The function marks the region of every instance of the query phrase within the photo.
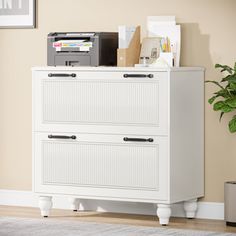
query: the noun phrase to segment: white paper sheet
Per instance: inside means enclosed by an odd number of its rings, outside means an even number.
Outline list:
[[[148,37],[167,37],[170,39],[172,50],[174,56],[175,62],[175,66],[180,66],[180,60],[181,40],[181,29],[180,25],[176,25],[175,22],[175,17],[173,16],[149,16],[148,19],[147,25],[148,33]],[[165,20],[167,21],[165,23],[164,19]]]
[[[119,37],[119,43],[118,47],[121,48],[128,48],[132,38],[135,32],[136,28],[135,26],[127,26],[123,25],[125,26],[120,26],[118,27]]]

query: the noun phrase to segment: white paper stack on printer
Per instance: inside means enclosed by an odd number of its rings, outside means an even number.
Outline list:
[[[85,40],[60,40],[53,43],[53,47],[57,50],[55,51],[60,51],[67,48],[67,49],[71,48],[73,49],[77,49],[77,51],[88,52],[93,47],[92,42]]]
[[[157,37],[166,38],[171,41],[170,42],[170,48],[171,48],[168,52],[162,51],[160,51],[160,61],[164,61],[163,60],[167,62],[169,66],[180,66],[180,60],[181,38],[181,32],[180,25],[176,25],[176,23],[175,16],[148,16],[147,23],[148,37]]]

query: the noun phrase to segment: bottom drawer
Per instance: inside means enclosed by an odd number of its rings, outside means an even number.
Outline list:
[[[163,137],[151,136],[106,135],[90,134],[84,134],[34,133],[34,166],[35,192],[45,192],[69,194],[78,194],[82,196],[93,196],[123,198],[143,198],[158,199],[167,197],[168,183],[168,165],[167,138]]]

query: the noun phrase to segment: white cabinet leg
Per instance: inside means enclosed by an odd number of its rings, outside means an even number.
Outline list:
[[[53,204],[52,203],[52,197],[46,196],[40,196],[39,199],[39,207],[41,212],[41,216],[46,217],[48,217]]]
[[[196,217],[195,216],[197,209],[197,199],[191,199],[193,200],[185,201],[184,204],[184,209],[186,214],[186,218],[192,219]]]
[[[159,223],[162,225],[168,225],[170,216],[171,216],[171,208],[169,204],[157,204],[157,215],[159,219]]]
[[[78,211],[79,209],[79,199],[77,198],[70,197],[69,200],[70,204],[70,208],[74,211]]]

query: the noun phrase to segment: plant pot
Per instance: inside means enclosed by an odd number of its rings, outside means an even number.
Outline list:
[[[224,189],[224,201],[225,217],[226,225],[231,226],[232,226],[236,227],[236,181],[228,181],[230,182],[225,182]]]

